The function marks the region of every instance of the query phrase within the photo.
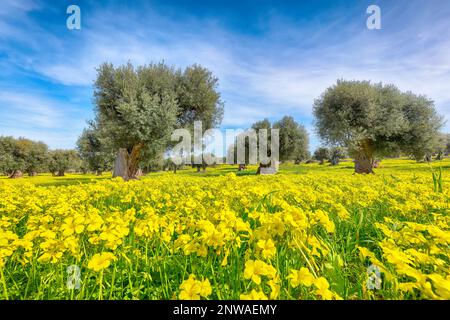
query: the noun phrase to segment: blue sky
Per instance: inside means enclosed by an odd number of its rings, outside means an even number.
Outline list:
[[[213,1],[155,1],[1,0],[0,12],[0,135],[22,136],[47,142],[51,148],[73,148],[87,120],[93,118],[92,93],[96,67],[103,62],[143,64],[162,61],[182,68],[196,62],[209,68],[220,80],[219,90],[225,103],[225,113],[222,128],[245,128],[264,117],[275,121],[285,115],[291,115],[311,132],[311,150],[321,144],[313,132],[311,109],[314,99],[339,78],[362,79],[395,84],[401,89],[423,94],[434,100],[439,111],[450,121],[450,2],[446,0],[377,1],[373,0],[309,1]],[[368,30],[366,26],[366,9],[371,3],[381,7],[382,30]],[[67,30],[66,25],[66,8],[74,3],[81,8],[81,30]],[[450,133],[450,123],[443,129]]]

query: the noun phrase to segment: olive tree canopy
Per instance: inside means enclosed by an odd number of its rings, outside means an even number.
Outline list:
[[[304,126],[296,122],[293,117],[289,116],[284,116],[282,119],[274,123],[273,128],[279,129],[280,149],[279,151],[280,161],[295,160],[300,158],[305,159],[309,152],[309,137],[307,132]]]
[[[101,175],[105,171],[111,168],[112,162],[114,157],[113,153],[103,146],[99,137],[99,132],[94,123],[90,123],[89,127],[83,130],[83,131],[77,142],[77,149],[79,156],[83,162],[84,167],[88,170],[94,171],[97,175]]]
[[[425,97],[416,95],[410,92],[403,93],[393,85],[372,84],[368,81],[352,81],[338,80],[337,84],[327,89],[314,103],[314,111],[316,130],[320,137],[328,144],[344,146],[355,159],[355,173],[371,173],[375,155],[381,157],[400,151],[411,154],[416,152],[425,150],[428,146],[433,145],[439,130],[443,123],[442,117],[437,114],[433,102]]]
[[[99,67],[94,93],[95,101],[96,124],[100,132],[99,136],[102,143],[118,153],[115,164],[124,170],[115,171],[114,175],[126,179],[135,178],[139,168],[139,164],[144,154],[159,152],[163,149],[169,135],[176,123],[177,105],[175,90],[175,70],[163,64],[156,64],[135,68],[129,62],[127,65],[116,67],[110,64],[104,64]]]
[[[330,151],[328,148],[324,147],[318,147],[320,148],[316,149],[313,155],[314,159],[320,161],[320,164],[324,164],[325,160],[328,160],[330,157]]]

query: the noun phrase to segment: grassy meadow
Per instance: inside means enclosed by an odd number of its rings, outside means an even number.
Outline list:
[[[354,175],[353,162],[343,162],[337,166],[313,164],[281,165],[278,175],[256,176],[256,166],[238,173],[236,166],[216,166],[201,174],[190,168],[174,172],[157,172],[149,174],[137,181],[124,182],[107,174],[101,176],[68,174],[64,177],[54,177],[46,174],[18,179],[0,178],[0,299],[450,299],[450,158],[430,164],[395,159],[382,161],[375,175]]]

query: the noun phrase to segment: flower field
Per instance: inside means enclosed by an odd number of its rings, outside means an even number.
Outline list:
[[[352,163],[343,163],[336,167],[313,165],[283,166],[280,173],[272,176],[240,175],[231,167],[208,168],[208,174],[195,174],[189,170],[151,174],[138,181],[126,182],[105,178],[77,184],[51,186],[52,176],[44,186],[36,185],[31,177],[18,180],[0,179],[0,298],[5,299],[450,299],[450,161],[446,160],[433,165],[442,167],[443,181],[434,183],[430,166],[405,160],[382,161],[382,167],[370,176],[352,175]]]

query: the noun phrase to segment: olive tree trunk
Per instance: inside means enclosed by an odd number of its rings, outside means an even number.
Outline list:
[[[360,146],[359,150],[357,150],[355,158],[355,173],[362,174],[369,174],[374,173],[373,170],[373,162],[374,160],[373,155],[373,151],[369,143],[365,142]]]
[[[133,179],[139,179],[139,165],[141,153],[143,147],[142,143],[133,147],[131,153],[130,153],[124,148],[119,149],[115,162],[114,167],[113,173],[113,177],[122,177],[126,181]]]
[[[18,170],[14,170],[12,174],[11,174],[9,178],[10,178],[14,179],[23,177],[23,175],[22,171]]]

